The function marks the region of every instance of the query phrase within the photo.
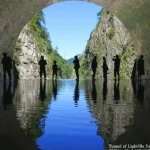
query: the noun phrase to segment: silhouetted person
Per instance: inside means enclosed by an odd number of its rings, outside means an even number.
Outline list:
[[[9,77],[9,81],[11,81],[11,74],[12,64],[12,60],[8,55],[7,57],[7,53],[3,53],[3,57],[1,61],[1,62],[3,65],[3,78],[5,82],[6,80],[6,71],[8,75]]]
[[[118,55],[117,55],[115,56],[114,56],[112,60],[114,61],[114,71],[115,81],[116,79],[116,75],[118,75],[118,80],[120,77],[119,73],[120,67],[120,59]]]
[[[103,101],[106,101],[107,97],[107,91],[108,93],[107,84],[107,80],[104,80],[103,83]]]
[[[76,75],[76,80],[79,80],[79,70],[80,66],[79,61],[77,56],[73,57],[76,59],[72,62],[74,63],[74,67]]]
[[[97,66],[97,57],[95,55],[92,61],[91,67],[93,72],[92,77],[92,79],[95,79],[95,77]]]
[[[107,74],[108,68],[107,64],[106,59],[107,58],[103,57],[103,67],[102,65],[103,71],[103,76],[106,81],[107,79]]]
[[[53,68],[53,73],[52,77],[53,79],[55,75],[55,79],[57,79],[57,73],[58,69],[57,62],[55,60],[53,63],[52,70]]]
[[[138,58],[138,79],[141,80],[142,75],[146,75],[145,74],[144,62],[143,55],[141,55],[139,60]]]
[[[6,82],[4,82],[3,85],[3,110],[7,110],[7,105],[11,105],[12,103],[12,98],[13,100],[12,96],[13,98],[11,91],[11,83],[10,81],[7,89],[6,86]]]
[[[42,80],[40,80],[40,100],[43,101],[46,99],[46,92],[45,94],[46,90],[46,81],[44,79],[44,85],[42,84]]]
[[[74,92],[74,97],[75,107],[79,106],[78,105],[79,97],[79,82],[77,80]]]
[[[114,85],[114,99],[116,102],[117,105],[118,103],[118,102],[120,99],[120,93],[119,84],[119,80],[117,83],[115,80]]]
[[[93,80],[92,85],[92,90],[91,95],[92,93],[92,99],[95,104],[96,104],[97,100],[97,93],[95,83]]]
[[[131,79],[135,79],[136,77],[137,64],[137,60],[135,59],[133,68],[132,73]]]
[[[54,80],[52,81],[53,85],[53,92],[54,100],[56,100],[57,96],[57,80]]]
[[[144,99],[144,90],[145,92],[144,84],[143,86],[141,82],[138,82],[138,87],[137,98],[141,106],[142,107],[143,107]]]
[[[47,62],[48,61],[44,60],[44,56],[41,56],[41,58],[39,62],[40,70],[40,80],[42,78],[42,74],[44,74],[44,78],[46,79],[46,71],[45,67],[47,64]]]

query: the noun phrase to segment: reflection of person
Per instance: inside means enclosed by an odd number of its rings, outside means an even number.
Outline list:
[[[140,59],[138,59],[138,79],[141,80],[142,75],[145,75],[144,63],[143,54],[142,56],[141,54]]]
[[[12,60],[8,55],[7,57],[7,53],[3,53],[3,57],[1,61],[1,62],[3,65],[3,78],[5,82],[6,80],[6,71],[8,75],[9,77],[9,81],[11,81],[11,74],[12,64]]]
[[[106,81],[107,79],[107,74],[108,68],[107,64],[106,59],[107,58],[103,57],[103,67],[102,65],[103,71],[103,76]]]
[[[77,107],[78,106],[79,96],[79,82],[77,80],[74,92],[74,98],[75,106]]]
[[[96,104],[97,100],[97,93],[95,83],[93,80],[92,85],[92,94],[91,92],[92,96],[92,99],[95,104]]]
[[[131,79],[135,79],[136,77],[136,73],[137,67],[136,69],[137,65],[137,60],[135,59],[133,68],[132,73]]]
[[[137,90],[136,85],[136,80],[132,80],[132,84],[134,96],[136,99],[137,93],[136,95]]]
[[[138,87],[137,98],[141,106],[142,107],[143,107],[144,99],[144,93],[145,89],[143,84],[140,82],[138,82]]]
[[[116,75],[118,75],[118,80],[120,78],[119,74],[120,66],[120,59],[118,55],[114,56],[112,60],[114,61],[114,76],[116,80]]]
[[[116,102],[116,104],[118,104],[118,100],[120,100],[120,95],[119,84],[119,80],[117,83],[115,80],[114,85],[114,99]]]
[[[40,70],[40,80],[42,78],[42,74],[44,74],[44,78],[46,79],[46,71],[45,67],[47,64],[47,62],[48,61],[44,60],[44,56],[41,56],[41,58],[39,62]]]
[[[104,80],[103,83],[103,100],[106,101],[107,97],[107,90],[108,92],[107,87],[107,80]]]
[[[55,75],[55,80],[57,78],[57,74],[58,68],[56,60],[55,62],[54,60],[52,68],[53,70],[53,74],[52,78],[54,78]]]
[[[3,87],[3,109],[6,110],[7,109],[7,105],[13,104],[12,103],[12,98],[11,87],[11,83],[10,81],[7,89],[6,88],[6,82],[4,82]]]
[[[91,67],[93,72],[92,79],[95,79],[95,77],[97,66],[97,57],[95,55],[92,61]]]
[[[55,101],[57,98],[57,80],[54,80],[52,81],[53,85],[53,94]]]
[[[76,59],[73,61],[74,65],[75,72],[76,74],[76,78],[77,76],[76,80],[79,80],[79,70],[80,66],[79,61],[77,56],[73,57]]]
[[[40,80],[40,100],[43,101],[46,99],[46,92],[45,94],[46,90],[46,81],[44,79],[44,86],[43,88],[42,80]]]

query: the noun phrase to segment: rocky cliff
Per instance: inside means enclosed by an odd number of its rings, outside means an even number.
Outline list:
[[[72,68],[70,64],[68,64],[58,53],[56,48],[56,50],[52,47],[51,42],[49,36],[49,32],[48,34],[46,27],[43,25],[45,22],[44,14],[41,10],[41,12],[35,15],[23,29],[20,34],[17,40],[15,49],[14,54],[14,74],[16,78],[38,78],[39,76],[39,67],[38,63],[40,59],[41,55],[42,57],[43,55],[47,62],[46,71],[47,69],[47,77],[52,77],[52,69],[53,61],[56,59],[59,70],[58,77],[63,78],[70,78],[71,76]]]
[[[37,45],[34,37],[29,26],[30,25],[26,25],[23,29],[19,36],[17,41],[14,55],[14,59],[15,65],[18,71],[19,77],[20,78],[35,78],[39,77],[39,67],[38,62],[40,59],[40,58],[42,54],[49,63],[48,67],[49,66],[53,63],[52,62],[48,60],[46,54],[42,53],[39,49]]]
[[[92,32],[86,46],[85,52],[81,59],[81,66],[82,66],[81,70],[82,74],[85,78],[91,76],[91,62],[93,58],[94,55],[96,55],[98,59],[98,63],[97,74],[96,73],[97,78],[101,78],[103,76],[102,69],[102,59],[104,55],[106,58],[109,70],[108,73],[108,78],[113,78],[113,72],[114,64],[112,60],[113,56],[117,55],[118,54],[121,59],[120,76],[122,78],[130,78],[131,76],[132,71],[135,58],[135,49],[129,33],[125,27],[119,20],[119,19],[112,14],[108,11],[103,9],[100,13],[100,17],[95,29]]]

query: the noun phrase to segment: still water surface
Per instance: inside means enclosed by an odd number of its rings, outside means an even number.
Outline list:
[[[10,149],[19,150],[32,150],[36,149],[45,150],[102,150],[109,149],[109,144],[117,145],[118,144],[150,144],[150,101],[150,81],[146,80],[139,83],[129,80],[122,80],[119,82],[114,82],[114,80],[109,80],[105,82],[102,80],[97,80],[93,82],[90,80],[81,80],[77,82],[73,80],[41,80],[21,80],[13,83],[6,83],[0,82],[0,95],[1,99],[0,104],[0,149],[5,150],[12,150]]]

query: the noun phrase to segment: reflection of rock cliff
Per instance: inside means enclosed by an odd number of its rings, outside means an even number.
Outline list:
[[[45,118],[44,114],[46,113],[47,107],[47,105],[51,102],[49,101],[51,98],[52,92],[52,88],[49,86],[45,86],[45,89],[43,89],[44,87],[43,82],[40,86],[40,83],[35,80],[24,80],[20,81],[16,92],[15,99],[15,105],[17,109],[17,114],[16,114],[21,126],[27,133],[28,134],[34,137],[37,137],[41,135],[43,131],[43,129],[45,125]],[[40,97],[44,95],[44,94],[46,95],[44,99],[42,101]],[[43,92],[45,93],[40,93]],[[40,128],[39,126],[40,123]],[[43,87],[40,87],[41,86]]]
[[[100,15],[101,15],[96,27],[91,34],[86,47],[84,56],[81,60],[82,62],[83,70],[85,70],[85,74],[83,71],[84,78],[90,75],[91,65],[91,59],[92,61],[94,55],[96,55],[98,59],[97,77],[100,78],[102,77],[102,57],[105,56],[107,60],[107,62],[109,69],[108,74],[109,72],[109,78],[113,78],[113,70],[114,64],[112,60],[113,56],[117,54],[121,57],[121,65],[120,76],[123,78],[129,78],[131,75],[133,65],[135,57],[135,50],[130,36],[128,32],[124,26],[118,19],[117,17],[116,17],[108,11],[104,10],[102,10]]]
[[[114,95],[113,86],[115,85],[112,85],[112,81],[110,81],[106,84],[108,84],[108,93],[106,92],[106,99],[104,99],[105,96],[98,93],[96,98],[95,96],[93,100],[93,88],[91,89],[89,88],[91,83],[89,82],[85,88],[86,92],[88,96],[88,104],[90,105],[93,116],[94,117],[97,119],[97,123],[99,127],[97,133],[97,134],[101,136],[105,139],[107,145],[113,142],[122,134],[126,131],[124,127],[132,124],[134,109],[134,103],[132,99],[132,88],[128,82],[127,83],[122,81],[120,84],[120,99],[118,99],[118,104],[116,104],[116,99],[113,99]],[[100,92],[103,93],[103,89],[100,82],[96,82],[98,83],[95,83],[95,89],[97,89],[98,90],[94,93]],[[126,89],[126,88],[128,84],[128,89]]]

